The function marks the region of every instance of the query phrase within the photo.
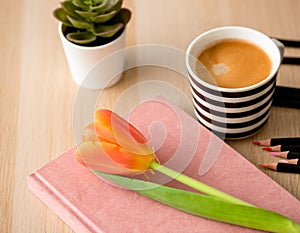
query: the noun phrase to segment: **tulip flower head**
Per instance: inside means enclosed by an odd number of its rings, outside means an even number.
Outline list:
[[[156,156],[146,138],[131,124],[110,110],[104,110],[102,109],[95,112],[95,122],[85,128],[82,140],[83,142],[77,148],[75,154],[78,161],[94,171],[124,176],[131,176],[144,173],[148,170],[152,171],[152,169],[164,174],[200,191],[210,195],[219,197],[232,202],[242,204],[249,204],[213,188],[209,186],[168,168],[160,164]]]
[[[85,128],[82,140],[83,142],[77,147],[76,156],[78,161],[90,168],[99,171],[112,174],[125,175],[134,175],[143,173],[150,168],[150,163],[157,159],[151,147],[148,143],[148,140],[135,127],[112,111],[102,109],[95,112],[95,122]]]

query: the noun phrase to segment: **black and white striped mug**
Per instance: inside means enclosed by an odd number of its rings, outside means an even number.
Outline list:
[[[265,124],[270,114],[274,91],[276,86],[276,76],[282,60],[284,47],[279,41],[272,39],[260,32],[249,28],[237,26],[226,26],[213,29],[203,33],[194,39],[190,44],[186,53],[186,65],[189,77],[195,113],[199,122],[219,136],[228,139],[236,139],[248,137],[258,132]],[[271,63],[271,70],[269,74],[266,78],[259,82],[249,86],[236,88],[219,87],[206,81],[205,75],[210,75],[208,70],[204,68],[201,73],[198,68],[203,66],[197,58],[205,48],[214,42],[226,39],[238,39],[247,41],[259,47],[265,52],[270,59]],[[240,77],[246,80],[247,77]]]

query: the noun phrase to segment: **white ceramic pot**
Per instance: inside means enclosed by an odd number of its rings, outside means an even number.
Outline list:
[[[62,23],[59,23],[58,32],[63,45],[64,50],[68,63],[71,74],[74,81],[80,86],[86,88],[95,90],[108,88],[118,82],[122,76],[122,74],[124,67],[124,55],[123,50],[125,47],[125,38],[126,30],[124,30],[120,36],[113,41],[109,43],[99,46],[90,47],[77,45],[67,40],[63,33],[62,29],[63,27]],[[97,63],[101,62],[101,60],[105,60],[109,57],[109,63],[106,64],[102,71],[91,77],[91,75],[86,79],[88,73],[95,65]],[[115,77],[111,77],[111,74],[119,74]],[[113,55],[111,58],[108,56]]]

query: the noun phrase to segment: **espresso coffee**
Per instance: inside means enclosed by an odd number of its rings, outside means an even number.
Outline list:
[[[223,40],[214,42],[214,43],[207,46],[199,55],[198,60],[200,63],[197,69],[198,75],[205,81],[213,85],[226,88],[239,88],[253,85],[265,79],[271,73],[271,61],[267,54],[259,47],[247,41],[238,39],[225,39]]]

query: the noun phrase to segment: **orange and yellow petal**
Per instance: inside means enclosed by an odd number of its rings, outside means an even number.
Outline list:
[[[96,132],[97,137],[102,140],[109,141],[113,143],[117,144],[112,127],[112,121],[116,121],[117,122],[119,120],[112,120],[112,116],[115,115],[109,110],[102,109],[95,112],[95,120],[94,125]]]
[[[97,136],[99,141],[108,141],[119,145],[129,152],[137,154],[141,154],[146,155],[152,153],[152,149],[149,145],[147,140],[140,131],[138,131],[135,127],[115,113],[110,110],[100,109],[95,114],[95,118],[96,120],[94,124]]]
[[[132,155],[126,151],[114,144],[108,143],[104,143],[89,141],[87,141],[78,146],[76,153],[76,157],[79,162],[84,162],[85,165],[90,168],[99,171],[112,174],[125,175],[135,175],[143,173],[144,171],[148,169],[152,160],[152,155],[144,156],[136,155]]]
[[[102,148],[110,158],[112,160],[119,165],[123,167],[125,167],[129,169],[140,170],[145,170],[149,169],[151,161],[153,161],[154,157],[153,153],[147,155],[133,154],[124,149],[118,145],[104,142],[102,143],[101,144]]]

